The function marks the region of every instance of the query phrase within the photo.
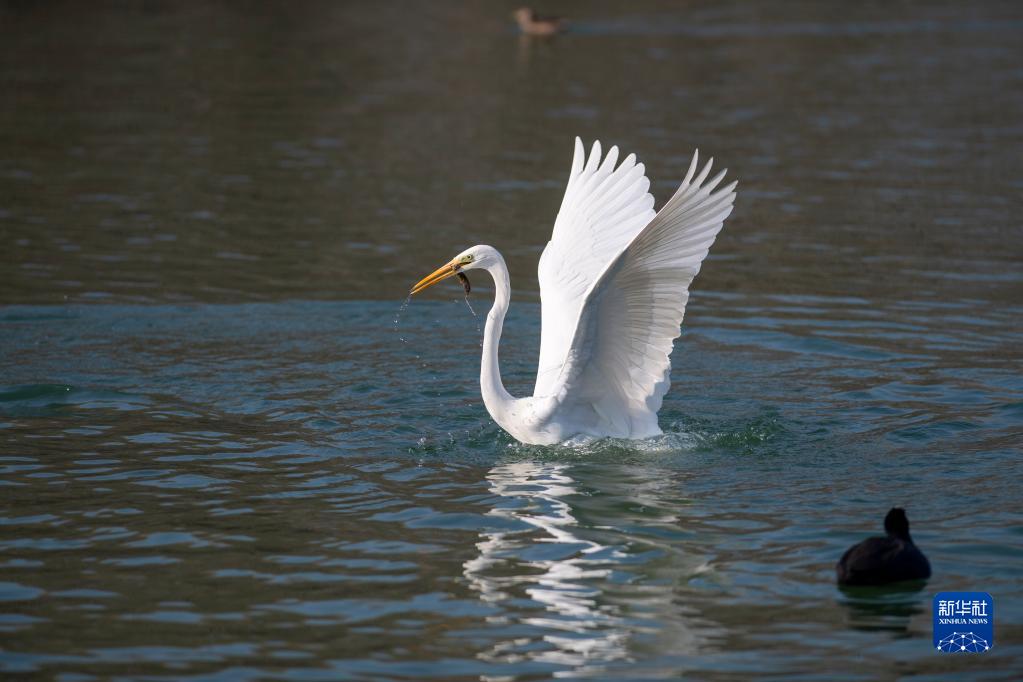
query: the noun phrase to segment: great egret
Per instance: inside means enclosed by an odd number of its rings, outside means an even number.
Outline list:
[[[679,189],[656,214],[643,167],[631,153],[615,168],[620,152],[613,146],[603,158],[598,140],[586,159],[581,140],[576,138],[572,169],[550,241],[541,255],[538,271],[542,304],[539,366],[533,396],[516,399],[505,390],[499,371],[498,346],[510,298],[509,274],[503,257],[492,246],[474,245],[417,283],[410,291],[414,295],[443,280],[476,268],[488,271],[495,282],[495,299],[485,325],[480,381],[483,401],[495,422],[523,444],[556,444],[577,436],[640,439],[662,434],[656,418],[670,383],[670,355],[683,318],[690,285],[733,206],[735,182],[714,192],[727,171],[722,171],[704,185],[714,159],[710,159],[696,178],[697,152]]]

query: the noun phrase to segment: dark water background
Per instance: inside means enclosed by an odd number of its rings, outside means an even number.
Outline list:
[[[1023,668],[1023,471],[1023,12],[1018,3],[562,2],[542,9],[570,14],[575,30],[554,40],[520,39],[507,18],[514,3],[0,3],[0,673],[54,679],[516,679],[579,678],[1018,679]],[[489,420],[478,396],[478,329],[455,283],[394,319],[409,284],[472,243],[492,243],[508,258],[515,294],[501,355],[507,385],[518,395],[530,388],[539,340],[535,266],[560,200],[575,134],[638,152],[662,201],[674,188],[694,147],[714,156],[741,181],[737,206],[695,285],[661,421],[667,435],[647,443],[601,443],[578,450],[518,446]],[[885,510],[904,504],[935,574],[924,590],[840,592],[831,567],[846,546],[879,529]],[[935,654],[930,643],[932,593],[955,589],[990,591],[996,600],[995,649],[978,657]],[[482,315],[491,292],[479,277],[471,301]]]

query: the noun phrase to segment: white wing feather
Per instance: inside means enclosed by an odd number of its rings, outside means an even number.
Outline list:
[[[575,306],[570,331],[565,333],[566,321],[562,321],[557,337],[547,335],[549,290],[560,284],[545,275],[541,264],[541,290],[543,305],[542,357],[545,349],[559,371],[543,373],[543,360],[536,395],[556,397],[560,417],[580,425],[587,424],[597,435],[642,438],[660,433],[656,416],[670,383],[670,355],[684,315],[690,285],[733,206],[736,182],[714,192],[726,173],[722,171],[704,185],[713,163],[712,158],[694,180],[698,157],[695,153],[688,172],[677,192],[658,213],[636,230],[632,223],[618,232],[632,236],[607,261]],[[618,220],[613,215],[600,220],[589,211],[589,222],[602,226]],[[588,248],[583,241],[562,248],[576,254]],[[551,244],[555,243],[562,218],[560,213]],[[559,315],[566,314],[564,303],[556,298]],[[563,213],[575,178],[575,163]],[[590,238],[584,230],[572,234],[580,239]]]
[[[541,346],[534,396],[550,396],[569,352],[568,342],[574,334],[586,296],[608,266],[654,217],[654,197],[647,192],[650,184],[644,173],[644,166],[631,154],[615,169],[619,149],[613,146],[601,162],[601,144],[595,141],[587,160],[581,140],[577,136],[569,180],[550,240],[540,258],[538,273],[542,303]]]

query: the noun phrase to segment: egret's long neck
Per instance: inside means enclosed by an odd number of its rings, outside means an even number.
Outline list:
[[[502,425],[511,403],[514,399],[504,387],[500,374],[498,350],[504,320],[510,301],[510,277],[504,261],[498,254],[496,263],[487,268],[495,283],[495,300],[488,314],[484,334],[480,381],[483,400],[488,411],[498,424]]]

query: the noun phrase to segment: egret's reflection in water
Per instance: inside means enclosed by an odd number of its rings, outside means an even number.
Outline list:
[[[658,497],[656,477],[587,486],[577,479],[589,469],[561,463],[517,462],[494,466],[487,475],[491,492],[500,497],[487,515],[501,517],[503,522],[481,534],[477,557],[464,563],[463,574],[485,602],[515,606],[516,616],[492,616],[491,625],[508,628],[510,634],[480,656],[493,662],[534,661],[567,666],[560,676],[591,674],[616,661],[627,662],[645,648],[679,648],[689,654],[702,650],[715,627],[694,627],[700,616],[681,605],[675,590],[689,576],[707,570],[707,557],[679,555],[686,551],[648,537],[629,538],[619,532],[602,532],[601,513],[611,509],[641,508],[645,517],[656,516],[666,529],[678,529],[678,519]],[[646,580],[641,588],[629,567],[640,560]],[[546,632],[541,638],[515,635],[517,623],[528,627],[528,632]],[[601,491],[597,499],[586,492],[595,488]],[[581,524],[577,516],[585,514],[586,522]],[[522,603],[531,599],[533,609]]]

